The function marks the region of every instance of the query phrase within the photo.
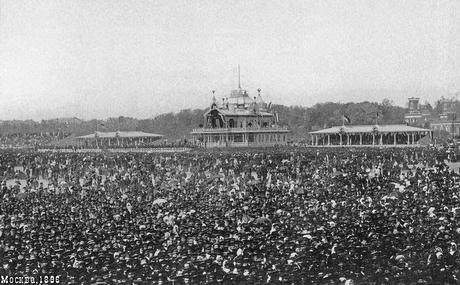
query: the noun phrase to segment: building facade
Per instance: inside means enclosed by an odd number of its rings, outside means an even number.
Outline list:
[[[436,118],[431,121],[430,125],[432,130],[436,132],[440,132],[442,131],[447,132],[452,136],[456,137],[460,135],[460,122],[457,117],[458,101],[453,99],[448,99],[442,98],[440,104],[441,102],[441,114]]]
[[[225,98],[219,104],[214,96],[210,108],[204,115],[204,121],[201,128],[194,129],[191,133],[193,140],[196,144],[207,148],[220,147],[259,147],[281,145],[287,145],[289,131],[287,127],[278,126],[278,115],[271,111],[270,104],[265,103],[260,94],[260,89],[258,89],[258,96],[251,98],[246,90],[242,89],[240,85],[237,90],[232,90],[229,97]]]
[[[430,122],[431,114],[430,110],[428,109],[426,105],[424,105],[420,104],[420,98],[412,97],[410,99],[409,97],[408,109],[407,113],[404,114],[404,119],[407,125],[416,126],[428,127]]]

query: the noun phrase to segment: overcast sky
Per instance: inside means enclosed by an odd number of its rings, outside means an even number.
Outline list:
[[[293,1],[220,1],[216,0],[202,1],[67,0],[45,1],[0,0],[0,119],[38,119],[60,117],[104,118],[123,115],[144,118],[153,117],[158,114],[189,108],[206,108],[211,102],[211,90],[215,89],[217,97],[226,95],[237,86],[237,65],[241,64],[242,84],[253,96],[260,87],[265,99],[277,104],[310,106],[318,102],[381,101],[388,98],[403,106],[411,95],[433,102],[441,96],[450,96],[460,89],[460,1],[401,1],[381,0],[344,1],[307,0]]]

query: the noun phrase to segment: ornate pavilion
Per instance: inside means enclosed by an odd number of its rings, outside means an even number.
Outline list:
[[[336,126],[329,128],[312,132],[310,132],[311,138],[311,145],[316,146],[411,146],[418,145],[419,140],[427,136],[432,137],[432,130],[398,124],[394,125],[352,125]]]
[[[214,96],[210,108],[204,115],[204,123],[202,128],[194,129],[191,134],[196,144],[209,148],[216,147],[250,147],[283,145],[287,144],[289,130],[285,127],[278,126],[278,116],[270,108],[271,103],[267,105],[263,100],[258,89],[258,96],[251,98],[246,90],[242,89],[240,83],[238,89],[232,90],[230,96],[222,99],[222,103],[218,103]]]

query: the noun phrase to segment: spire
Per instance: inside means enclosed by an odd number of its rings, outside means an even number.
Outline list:
[[[217,107],[215,95],[214,94],[215,94],[215,90],[212,90],[212,95],[213,93],[211,108],[211,109],[215,109],[213,108]]]
[[[240,70],[240,66],[238,63],[238,88],[241,89],[241,85]]]

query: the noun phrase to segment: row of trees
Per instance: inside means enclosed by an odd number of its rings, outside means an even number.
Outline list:
[[[140,131],[163,134],[169,140],[185,139],[192,129],[203,123],[204,109],[188,109],[175,113],[167,113],[159,115],[152,119],[137,119],[129,117],[123,117],[109,118],[105,120],[83,120],[76,118],[65,118],[49,120],[38,122],[30,120],[24,121],[1,121],[0,126],[0,135],[32,133],[37,134],[59,133],[66,134],[80,135],[92,133],[97,130],[102,131]],[[350,118],[353,124],[375,124],[378,120],[378,124],[404,123],[405,108],[393,105],[391,101],[385,99],[381,103],[371,102],[349,103],[336,103],[330,102],[317,104],[311,107],[274,105],[272,107],[273,111],[278,113],[280,124],[289,126],[294,140],[302,140],[310,131],[341,124],[344,115]]]

